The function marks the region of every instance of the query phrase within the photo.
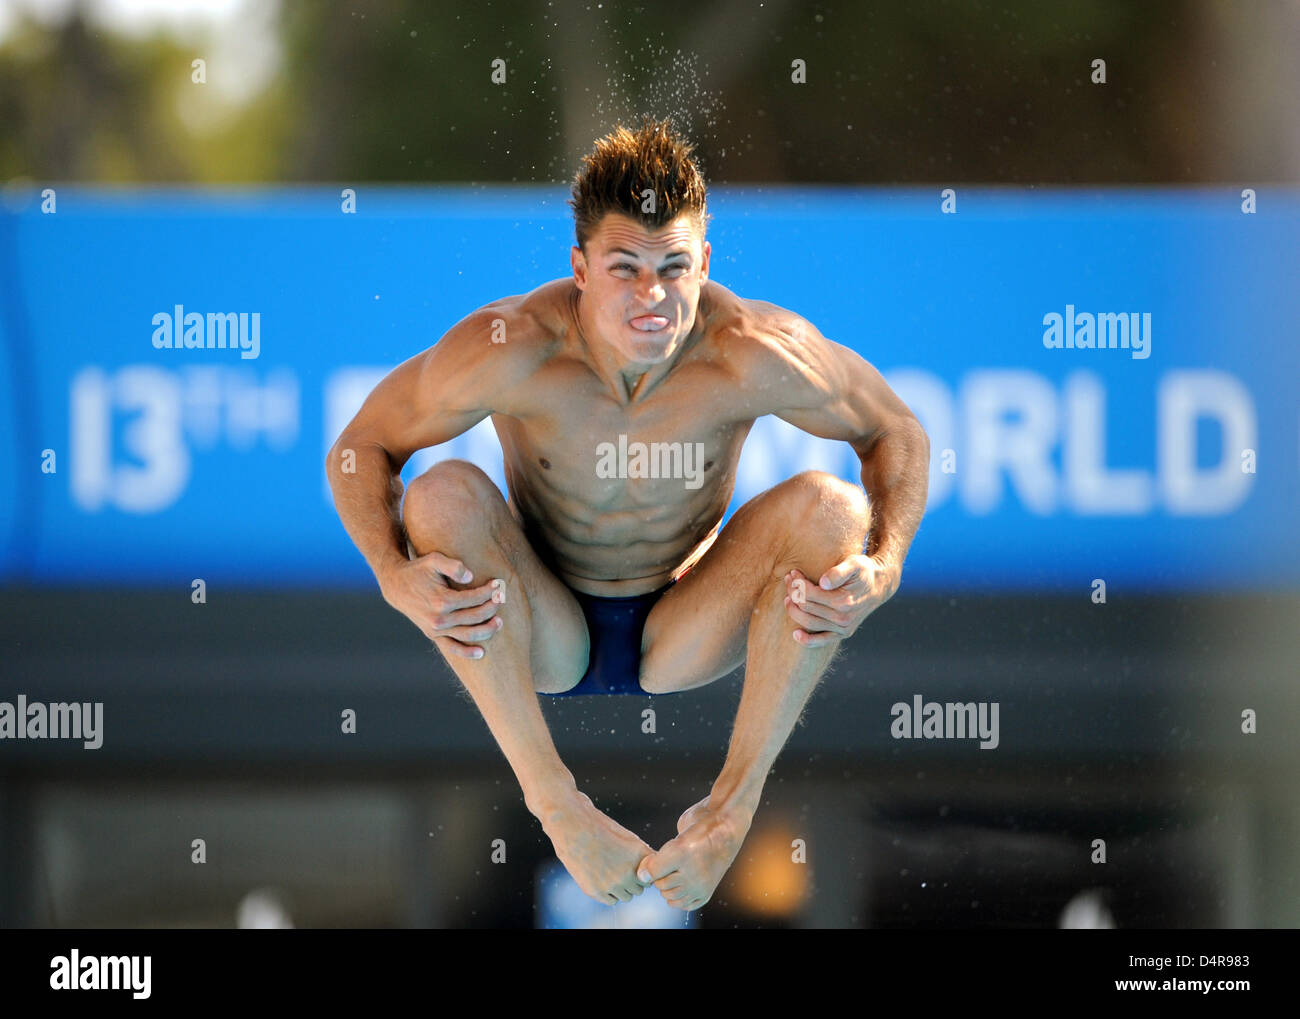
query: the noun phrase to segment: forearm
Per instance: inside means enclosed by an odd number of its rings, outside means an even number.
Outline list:
[[[862,459],[862,483],[871,500],[872,522],[866,550],[867,554],[900,571],[924,513],[927,499],[930,449],[927,435],[914,416],[900,420],[879,437]]]
[[[346,531],[382,584],[385,572],[393,566],[409,561],[405,532],[401,524],[400,507],[404,485],[387,452],[377,444],[353,440],[345,431],[328,454],[326,464],[327,475],[338,514]]]

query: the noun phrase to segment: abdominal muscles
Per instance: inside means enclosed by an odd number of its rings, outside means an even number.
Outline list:
[[[579,485],[558,475],[554,464],[551,468],[508,472],[511,497],[524,519],[526,531],[540,556],[564,574],[595,580],[612,581],[656,577],[676,569],[714,529],[724,514],[734,483],[734,474],[711,470],[705,473],[701,487],[689,490],[681,479],[594,479],[588,470]]]

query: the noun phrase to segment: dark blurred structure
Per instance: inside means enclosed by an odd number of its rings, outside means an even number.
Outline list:
[[[712,181],[1059,184],[1287,181],[1300,172],[1300,30],[1296,5],[1280,0],[1234,6],[1201,0],[1072,4],[930,0],[908,3],[805,4],[786,0],[669,4],[497,2],[474,5],[375,0],[346,5],[246,2],[218,21],[178,17],[125,37],[93,1],[60,6],[71,15],[30,18],[37,6],[11,0],[10,29],[0,46],[0,179],[233,182],[374,181],[547,181],[568,179],[580,155],[621,116],[673,114],[696,140]],[[192,86],[192,60],[206,60],[206,86]],[[1094,59],[1106,61],[1106,84],[1092,84]],[[493,60],[504,60],[505,82],[492,84]],[[805,61],[805,83],[792,83],[794,60]]]
[[[900,596],[848,644],[777,764],[747,845],[702,918],[703,926],[1053,927],[1076,894],[1095,889],[1120,927],[1297,926],[1300,814],[1294,792],[1300,752],[1288,725],[1300,706],[1294,679],[1297,597],[1139,599],[1103,616],[1078,599]],[[80,698],[104,700],[111,735],[88,770],[81,751],[38,740],[7,748],[0,814],[0,923],[38,926],[233,925],[240,900],[260,887],[276,888],[298,926],[531,926],[536,865],[551,852],[475,708],[416,630],[374,596],[246,593],[198,615],[177,614],[173,595],[29,592],[0,596],[0,635],[8,679],[31,698],[66,699],[72,675]],[[669,836],[679,813],[704,795],[720,767],[740,687],[739,675],[686,696],[545,701],[560,753],[597,804],[649,841]],[[1002,742],[993,754],[968,741],[896,741],[889,736],[890,704],[916,690],[935,700],[1000,700]],[[1257,710],[1259,735],[1241,735],[1241,708]],[[209,863],[192,866],[186,847],[204,837]],[[340,711],[357,711],[357,734],[340,736]],[[656,708],[657,734],[641,733],[645,706]],[[492,840],[505,839],[506,863],[491,863]],[[792,863],[792,840],[805,840],[807,864]],[[1096,838],[1106,840],[1106,863],[1092,862]]]

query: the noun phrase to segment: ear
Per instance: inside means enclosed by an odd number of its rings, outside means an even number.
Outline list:
[[[707,281],[708,276],[711,251],[711,244],[705,240],[702,251],[701,278],[701,282]]]
[[[570,256],[571,266],[576,284],[580,290],[585,290],[587,279],[587,267],[585,258],[580,247],[576,245],[571,247]]]

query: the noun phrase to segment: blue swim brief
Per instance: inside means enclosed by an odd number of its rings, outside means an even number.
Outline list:
[[[581,607],[588,629],[590,648],[588,669],[579,683],[568,691],[544,696],[620,695],[625,694],[649,696],[639,684],[642,639],[645,622],[657,601],[673,585],[673,581],[656,591],[632,597],[598,597],[570,589]]]

